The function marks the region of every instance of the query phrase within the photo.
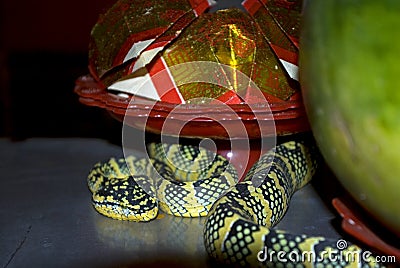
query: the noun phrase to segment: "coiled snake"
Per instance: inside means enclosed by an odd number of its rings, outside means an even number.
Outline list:
[[[242,182],[237,183],[237,171],[226,159],[202,148],[192,146],[157,144],[149,144],[149,159],[130,156],[123,159],[112,159],[95,165],[88,176],[88,186],[91,191],[95,209],[102,214],[115,219],[139,221],[150,221],[157,216],[158,208],[172,215],[186,217],[207,216],[204,228],[204,242],[206,250],[211,257],[222,262],[244,266],[291,267],[381,267],[369,251],[364,251],[356,245],[350,245],[345,248],[338,248],[337,241],[329,240],[322,237],[308,237],[304,235],[295,235],[272,229],[283,217],[289,205],[292,194],[310,181],[317,167],[314,148],[301,142],[290,141],[277,146],[262,156],[250,170]]]

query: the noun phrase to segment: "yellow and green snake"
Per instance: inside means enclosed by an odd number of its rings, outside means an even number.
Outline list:
[[[317,168],[316,153],[314,146],[302,142],[290,141],[277,146],[262,156],[247,174],[243,181],[239,182],[236,170],[225,158],[199,147],[186,145],[149,144],[148,151],[150,158],[141,158],[133,156],[119,159],[112,159],[95,165],[88,176],[88,185],[91,192],[95,209],[103,215],[116,219],[138,221],[149,221],[157,217],[158,209],[175,216],[190,217],[207,216],[204,229],[204,242],[206,250],[213,259],[226,263],[242,266],[279,267],[382,267],[370,253],[355,245],[348,244],[345,248],[338,248],[337,241],[316,237],[286,233],[273,228],[283,217],[289,205],[291,196],[310,181]]]

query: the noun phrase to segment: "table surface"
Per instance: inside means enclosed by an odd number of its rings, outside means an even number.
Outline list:
[[[145,267],[173,266],[178,267],[213,267],[204,249],[202,233],[204,218],[180,218],[167,215],[160,219],[147,223],[125,222],[107,218],[97,213],[91,205],[91,195],[86,184],[86,176],[94,163],[116,156],[122,156],[122,147],[104,140],[75,138],[35,138],[16,142],[0,138],[0,267],[132,267],[138,265]],[[337,217],[330,205],[330,201],[317,187],[329,188],[322,175],[318,175],[311,184],[295,193],[288,211],[284,218],[277,227],[288,231],[327,236],[333,238],[340,238],[334,223]]]

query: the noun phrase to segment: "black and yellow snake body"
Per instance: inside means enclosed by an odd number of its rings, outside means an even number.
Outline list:
[[[94,207],[102,214],[115,219],[138,221],[148,221],[154,219],[157,215],[159,208],[169,214],[184,217],[193,217],[206,216],[214,202],[225,192],[237,182],[237,173],[234,167],[223,157],[203,148],[192,146],[170,145],[158,143],[149,144],[149,158],[132,156],[118,159],[112,158],[105,162],[96,163],[88,177],[88,186],[92,193]]]
[[[129,156],[124,159],[112,159],[106,162],[96,164],[88,176],[88,185],[93,194],[93,204],[97,211],[109,217],[122,220],[147,221],[154,219],[157,215],[159,208],[172,215],[187,217],[207,216],[204,227],[204,243],[209,256],[221,262],[243,266],[280,267],[381,267],[372,255],[355,245],[348,245],[344,248],[338,248],[337,241],[316,237],[286,233],[273,228],[283,217],[288,207],[293,193],[307,184],[314,174],[317,167],[317,163],[313,147],[300,142],[290,141],[277,146],[264,155],[259,160],[250,170],[243,181],[238,183],[236,170],[222,157],[200,148],[191,146],[152,144],[149,150],[150,159]]]

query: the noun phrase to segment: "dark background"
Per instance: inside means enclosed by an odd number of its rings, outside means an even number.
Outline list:
[[[61,0],[57,1],[47,0],[0,0],[0,136],[4,136],[19,140],[31,137],[69,137],[74,136],[104,138],[115,132],[120,136],[120,124],[111,118],[105,111],[98,108],[88,107],[79,103],[77,95],[73,93],[74,83],[76,78],[87,73],[87,57],[90,31],[97,19],[99,14],[111,6],[114,0],[103,0],[99,1]]]
[[[88,107],[79,103],[77,95],[73,93],[74,83],[78,76],[88,73],[87,65],[88,49],[90,31],[100,14],[106,11],[117,0],[102,0],[98,1],[88,0],[61,0],[57,1],[47,0],[0,0],[0,137],[10,137],[15,140],[21,140],[32,137],[84,137],[109,138],[114,135],[116,139],[120,139],[121,124],[110,117],[107,112],[99,108]],[[213,10],[234,6],[239,7],[241,0],[220,0]]]

